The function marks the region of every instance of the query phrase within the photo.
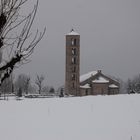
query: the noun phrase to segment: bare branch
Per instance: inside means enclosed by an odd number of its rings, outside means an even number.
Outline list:
[[[38,93],[41,94],[42,86],[43,81],[44,81],[45,78],[42,74],[41,76],[37,75],[35,82],[35,83],[38,87]]]
[[[32,53],[33,53],[34,49],[39,42],[43,37],[46,31],[46,28],[44,28],[44,31],[39,33],[39,31],[37,30],[34,36],[35,37],[32,37],[31,28],[33,24],[37,12],[38,6],[38,4],[39,0],[36,0],[36,4],[34,6],[33,10],[26,16],[24,16],[24,17],[19,14],[22,7],[28,0],[0,0],[0,49],[2,48],[4,51],[6,47],[8,49],[7,53],[8,55],[8,59],[6,63],[1,62],[1,59],[0,62],[0,72],[2,73],[0,76],[0,83],[2,83],[5,78],[9,77],[11,73],[17,65],[21,65],[29,61],[29,58]],[[17,32],[18,33],[14,34],[16,30]]]

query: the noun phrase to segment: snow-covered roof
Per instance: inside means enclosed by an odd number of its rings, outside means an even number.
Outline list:
[[[80,35],[72,29],[70,33],[66,34],[69,35]]]
[[[118,88],[118,86],[114,84],[109,85],[110,88]]]
[[[88,79],[92,76],[96,75],[98,72],[97,71],[94,71],[90,72],[80,76],[80,82],[82,82]]]
[[[92,82],[95,83],[108,83],[110,81],[101,76],[99,76],[98,79],[93,80]]]
[[[86,85],[80,86],[80,88],[84,88],[87,89],[91,88],[89,84],[84,84]]]

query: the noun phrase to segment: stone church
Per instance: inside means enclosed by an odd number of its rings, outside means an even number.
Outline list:
[[[102,95],[119,94],[119,91],[120,85],[118,81],[114,79],[103,74],[101,70],[93,71],[80,76],[80,35],[77,33],[72,29],[71,32],[66,35],[66,52],[65,77],[65,94],[68,95],[80,96],[91,95]]]

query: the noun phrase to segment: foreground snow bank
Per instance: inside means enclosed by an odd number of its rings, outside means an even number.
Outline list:
[[[84,97],[62,98],[56,98],[34,99],[26,99],[19,101],[14,100],[4,101],[0,100],[0,111],[1,109],[0,118],[0,139],[3,140],[130,140],[130,137],[133,136],[133,140],[140,140],[140,95],[119,95],[115,96],[92,96]]]

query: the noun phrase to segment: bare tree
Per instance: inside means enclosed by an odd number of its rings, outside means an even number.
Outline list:
[[[2,92],[5,93],[3,92],[8,93],[12,93],[13,83],[13,76],[11,75],[10,77],[4,80],[1,86],[1,92]]]
[[[34,49],[39,42],[42,38],[44,34],[46,29],[45,28],[43,32],[40,32],[37,30],[34,36],[31,33],[31,28],[37,12],[38,6],[38,1],[40,0],[36,0],[36,3],[33,8],[31,12],[27,15],[22,16],[20,11],[28,0],[0,0],[0,50],[3,55],[3,60],[0,55],[0,74],[1,72],[0,79],[0,85],[4,80],[4,79],[8,78],[12,72],[14,68],[28,62],[29,60],[29,56],[33,53]]]
[[[29,88],[31,86],[30,79],[31,79],[30,76],[29,76],[25,74],[21,74],[19,75],[18,76],[16,81],[15,82],[15,87],[17,92],[19,89],[20,89],[27,94],[28,94]]]
[[[128,93],[140,93],[140,74],[139,74],[134,77],[130,79],[128,79],[128,81],[126,83],[126,88]]]
[[[35,83],[38,87],[38,92],[40,95],[42,90],[43,84],[43,82],[45,78],[42,74],[41,76],[37,75],[35,82]]]
[[[31,80],[29,76],[28,76],[25,81],[25,92],[27,95],[29,91],[30,81]]]
[[[55,90],[53,86],[51,86],[49,92],[51,93],[55,93]]]
[[[49,93],[50,87],[46,85],[44,87],[43,85],[42,92],[47,95]]]
[[[1,91],[4,97],[4,101],[6,98],[6,94],[8,98],[8,94],[12,91],[12,80],[10,76],[9,78],[5,79],[2,84],[1,87]]]
[[[133,83],[131,79],[128,79],[126,85],[126,90],[129,95],[134,89],[133,88]]]

